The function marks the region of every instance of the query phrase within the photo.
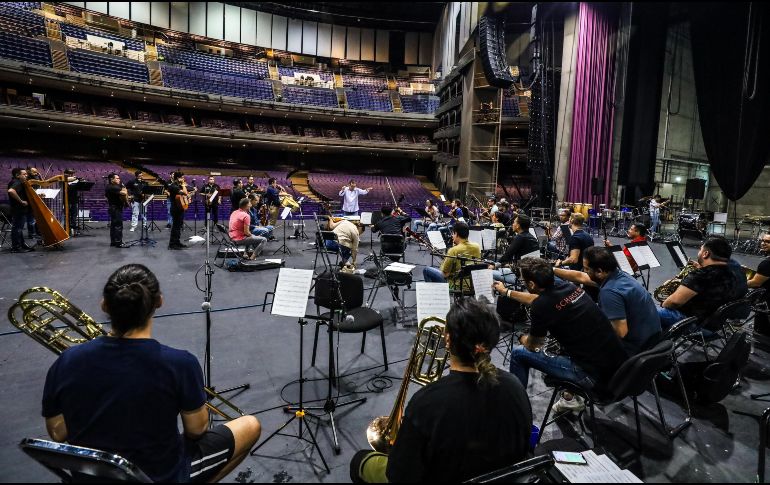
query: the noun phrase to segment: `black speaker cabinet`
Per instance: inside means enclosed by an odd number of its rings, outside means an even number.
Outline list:
[[[691,199],[700,200],[704,199],[705,193],[705,186],[706,180],[702,179],[688,179],[686,183],[685,199]]]
[[[592,178],[591,187],[591,194],[595,196],[602,195],[604,194],[604,190],[605,180],[603,176],[598,178]]]

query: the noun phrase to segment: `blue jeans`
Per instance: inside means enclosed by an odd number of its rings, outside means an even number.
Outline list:
[[[549,257],[553,257],[559,259],[563,259],[567,256],[565,254],[559,251],[555,243],[549,241],[547,244],[547,254]]]
[[[672,309],[662,308],[658,307],[657,309],[661,322],[661,327],[664,332],[676,323],[688,317],[678,310]]]
[[[493,277],[494,281],[498,281],[503,282],[507,284],[514,284],[518,277],[514,274],[510,268],[502,268],[499,270],[493,270]]]
[[[424,281],[429,282],[436,282],[443,283],[447,282],[447,281],[440,269],[435,268],[431,267],[425,267],[423,271],[423,275]]]
[[[30,238],[34,237],[38,232],[36,226],[36,222],[33,214],[29,211],[26,216],[26,220],[28,235]]]
[[[429,231],[434,231],[439,230],[439,226],[440,227],[438,223],[430,223],[427,228],[426,232]]]
[[[170,225],[173,223],[173,219],[171,213],[172,204],[172,200],[170,198],[168,199],[167,200],[167,224]]]
[[[561,355],[549,357],[543,352],[533,352],[520,345],[517,345],[512,348],[510,360],[510,372],[515,375],[526,389],[528,382],[528,377],[530,368],[538,370],[552,377],[562,380],[573,382],[587,389],[591,389],[596,385],[596,380],[583,370],[567,356]]]
[[[346,263],[350,259],[352,255],[351,249],[339,244],[338,241],[332,240],[326,240],[325,244],[327,251],[336,253],[338,252],[340,254],[342,263]]]
[[[250,228],[250,232],[255,235],[260,236],[267,237],[267,238],[271,237],[273,232],[274,228],[273,226],[254,226]]]
[[[660,216],[659,212],[655,211],[657,212],[651,212],[650,215],[651,222],[650,229],[653,232],[657,232],[660,220]]]
[[[411,230],[414,232],[418,232],[418,230],[420,226],[424,227],[428,227],[424,220],[420,219],[416,219],[412,221]]]

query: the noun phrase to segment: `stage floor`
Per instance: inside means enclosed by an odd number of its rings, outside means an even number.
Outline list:
[[[165,302],[158,315],[173,315],[155,319],[154,336],[162,343],[192,352],[203,362],[205,343],[205,314],[199,313],[204,296],[196,287],[195,275],[205,260],[205,249],[201,244],[184,251],[167,251],[168,230],[150,235],[158,240],[157,247],[110,248],[107,228],[100,223],[88,235],[65,242],[63,251],[38,250],[27,254],[11,254],[5,249],[0,256],[0,311],[4,315],[24,289],[42,285],[59,291],[98,321],[106,319],[99,307],[102,288],[109,274],[125,263],[143,263],[152,269],[160,280]],[[288,419],[281,406],[298,399],[300,329],[295,318],[275,317],[249,305],[262,304],[265,293],[273,289],[278,270],[236,273],[214,268],[212,309],[212,382],[219,390],[247,382],[250,388],[232,397],[235,403],[262,421],[264,439]],[[331,430],[327,419],[310,420],[332,473],[324,472],[318,454],[307,442],[276,436],[253,457],[247,458],[225,481],[250,482],[349,482],[348,463],[356,450],[367,448],[366,429],[372,418],[390,413],[415,333],[414,327],[402,327],[394,323],[395,305],[387,289],[380,289],[373,307],[384,314],[390,370],[383,371],[379,332],[370,332],[364,354],[360,354],[360,335],[343,335],[338,339],[344,399],[366,398],[366,403],[341,409],[336,415],[342,454],[335,455],[331,443]],[[751,400],[749,394],[770,392],[766,353],[756,350],[739,388],[719,404],[694,407],[693,424],[672,442],[659,433],[653,397],[646,393],[639,401],[651,412],[643,411],[644,452],[629,467],[646,482],[750,482],[755,480],[758,442],[757,418],[769,404]],[[23,437],[47,437],[40,413],[42,389],[46,373],[56,356],[14,329],[5,317],[0,327],[0,423],[0,482],[55,482],[57,477],[22,454],[17,445]],[[603,443],[616,456],[633,456],[634,428],[633,407],[630,401],[598,410]],[[304,376],[309,379],[304,398],[322,404],[327,392],[326,381],[328,356],[325,332],[321,334],[317,366],[310,366],[314,323],[305,328]],[[315,251],[306,241],[289,240],[285,267],[312,268]],[[538,375],[530,380],[529,392],[536,424],[541,422],[551,393]],[[663,266],[652,271],[651,288],[677,273],[664,245],[651,245]],[[410,243],[407,254],[407,263],[430,264],[430,254]],[[542,442],[570,434],[569,421],[548,427]],[[684,416],[678,405],[663,399],[669,424],[677,423]],[[364,234],[358,262],[371,251],[369,231]],[[738,254],[735,259],[754,269],[760,258]],[[280,240],[267,245],[265,257],[282,244]],[[494,361],[502,366],[502,353],[494,352]],[[416,280],[422,280],[421,265],[413,273]],[[406,304],[414,304],[414,292],[409,292]],[[139,234],[124,231],[126,241]],[[696,249],[687,248],[689,257],[695,257]],[[294,424],[286,432],[298,430]]]

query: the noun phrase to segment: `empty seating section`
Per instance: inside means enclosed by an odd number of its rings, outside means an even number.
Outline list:
[[[323,81],[333,81],[334,77],[332,73],[325,70],[300,66],[291,67],[283,66],[279,66],[278,69],[281,77],[285,76],[298,78],[309,74],[318,76]]]
[[[125,43],[126,50],[138,51],[143,52],[145,49],[144,41],[119,36],[114,34],[94,29],[92,30],[79,27],[68,23],[60,22],[60,27],[63,34],[67,37],[72,37],[83,40],[87,40],[87,36],[90,35]]]
[[[149,79],[146,65],[143,63],[108,54],[100,54],[82,50],[68,50],[68,57],[71,69],[74,71],[116,78],[128,81],[143,83],[148,83]]]
[[[51,67],[52,63],[49,45],[47,42],[33,39],[5,32],[0,32],[0,57],[35,64]]]
[[[401,95],[401,100],[404,113],[418,113],[431,114],[435,112],[439,104],[440,98],[436,96],[414,95],[409,96],[407,95]]]
[[[262,100],[274,100],[272,85],[269,81],[248,78],[240,76],[231,76],[188,69],[184,69],[163,65],[161,67],[164,85],[168,87],[223,95],[235,97]]]
[[[432,142],[429,136],[427,135],[416,135],[415,138],[415,142],[421,144],[432,144]]]
[[[395,141],[399,143],[412,143],[412,141],[409,135],[400,133],[395,135]]]
[[[521,116],[520,111],[519,105],[518,96],[514,95],[509,96],[505,90],[504,92],[502,103],[502,116],[507,117],[517,117]]]
[[[242,129],[240,125],[237,121],[229,120],[224,120],[203,118],[201,121],[201,126],[205,128],[214,128],[219,129],[240,131]]]
[[[355,87],[360,90],[370,90],[375,91],[387,89],[387,80],[383,77],[364,76],[356,75],[347,75],[343,77],[345,87]]]
[[[15,96],[11,95],[9,98],[10,105],[41,109],[42,107],[39,100],[30,96],[16,95]]]
[[[294,86],[285,86],[283,89],[283,102],[297,104],[326,107],[338,107],[338,102],[336,93],[332,90],[320,88],[302,88]]]
[[[328,138],[341,138],[341,136],[339,130],[335,129],[326,129],[321,131],[325,132],[324,133],[324,136]]]
[[[176,49],[161,45],[158,48],[159,59],[162,59],[169,63],[183,65],[189,69],[194,70],[222,74],[230,76],[240,76],[253,79],[269,79],[267,63],[256,61],[251,62],[227,57],[218,56],[190,50]]]
[[[156,113],[149,112],[143,111],[137,111],[136,116],[136,121],[151,122],[160,122],[160,116]]]
[[[265,134],[275,134],[275,132],[272,127],[273,126],[268,124],[262,123],[255,123],[254,126],[254,131],[258,133]]]
[[[293,133],[290,127],[289,126],[281,125],[276,125],[275,128],[275,132],[276,134],[285,135],[293,135]]]
[[[383,111],[392,111],[392,105],[389,94],[385,93],[380,93],[364,90],[358,90],[350,88],[345,89],[348,105],[352,109],[360,110]]]
[[[68,114],[72,114],[83,115],[89,114],[85,109],[80,103],[70,102],[64,102],[62,108],[63,112]]]
[[[14,3],[4,3],[0,2],[0,30],[7,32],[11,32],[30,37],[46,34],[45,22],[43,17],[34,13],[14,6]]]
[[[371,132],[370,135],[370,139],[373,141],[387,141],[383,133],[379,132]]]
[[[315,128],[304,128],[303,131],[305,136],[312,137],[320,137],[322,136],[319,129]]]
[[[96,108],[96,112],[97,116],[120,119],[122,117],[118,109],[114,107],[110,106],[101,106]]]
[[[185,125],[187,124],[182,116],[177,114],[167,114],[165,117],[166,123],[176,125]]]
[[[362,175],[358,174],[320,173],[311,172],[308,176],[308,182],[311,189],[320,196],[336,201],[341,199],[338,195],[341,187],[348,184],[349,180],[354,179],[359,187],[374,187],[367,195],[359,198],[359,205],[362,211],[377,211],[384,205],[392,206],[393,202],[385,180],[385,176]],[[397,177],[387,176],[388,180],[396,197],[405,196],[401,206],[406,210],[407,205],[412,205],[423,208],[425,199],[434,199],[433,195],[425,189],[418,179],[411,177]]]

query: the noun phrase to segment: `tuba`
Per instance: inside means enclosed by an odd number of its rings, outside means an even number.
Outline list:
[[[422,320],[419,325],[417,335],[410,354],[403,379],[393,408],[389,416],[382,416],[374,419],[367,428],[367,438],[372,449],[379,452],[388,453],[396,439],[403,417],[408,388],[411,380],[423,386],[436,381],[442,376],[449,353],[445,346],[444,336],[446,324],[445,320],[435,317],[430,317]]]
[[[653,295],[656,300],[660,303],[663,303],[670,295],[674,293],[683,280],[689,273],[697,268],[692,262],[688,262],[687,264],[680,272],[677,276],[671,279],[667,280],[661,285],[654,290]]]
[[[33,287],[23,292],[17,301],[8,310],[9,321],[17,328],[57,355],[74,346],[99,337],[106,336],[107,332],[90,316],[74,305],[65,297],[57,291],[44,287]],[[206,406],[213,412],[225,419],[231,420],[244,414],[240,409],[212,389],[204,387],[208,399]],[[238,414],[234,416],[229,413],[228,409]],[[57,322],[65,324],[57,326]],[[214,404],[215,399],[219,404]]]

